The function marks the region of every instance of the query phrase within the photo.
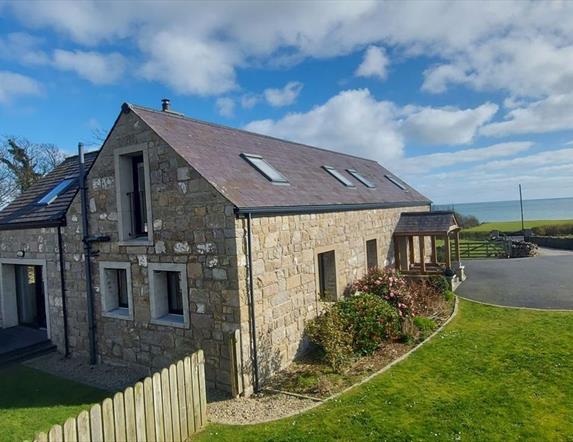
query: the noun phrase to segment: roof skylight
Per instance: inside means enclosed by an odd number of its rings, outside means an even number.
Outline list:
[[[66,178],[59,183],[53,188],[36,203],[42,205],[49,205],[74,182],[76,178]]]
[[[386,178],[395,185],[401,189],[407,191],[407,189],[405,185],[396,178],[392,176],[388,175],[385,175]]]
[[[361,174],[354,169],[347,169],[348,174],[349,173],[355,178],[367,187],[370,188],[374,188],[376,187],[371,181],[366,178]]]
[[[274,183],[281,184],[288,184],[288,180],[279,172],[272,166],[261,156],[259,155],[242,153],[241,156],[270,181]]]
[[[322,166],[325,171],[326,171],[340,182],[347,187],[355,187],[355,185],[338,171],[338,170],[331,166]]]

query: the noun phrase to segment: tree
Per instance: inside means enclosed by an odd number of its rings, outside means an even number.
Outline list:
[[[52,144],[39,144],[33,143],[24,138],[5,137],[0,144],[0,209],[17,196],[19,193],[28,189],[41,177],[52,170],[63,161],[65,157],[62,151],[56,146]]]

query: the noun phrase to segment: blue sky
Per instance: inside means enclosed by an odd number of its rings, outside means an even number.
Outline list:
[[[448,203],[514,199],[520,182],[527,198],[573,197],[573,24],[573,3],[569,2],[359,2],[264,2],[181,2],[9,1],[0,0],[0,134],[27,137],[33,141],[53,143],[72,154],[79,140],[95,146],[94,130],[109,130],[124,101],[159,108],[161,97],[171,98],[174,109],[198,118],[372,158],[396,173],[438,203]]]

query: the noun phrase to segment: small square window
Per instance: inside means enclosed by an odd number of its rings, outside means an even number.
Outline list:
[[[360,173],[353,169],[347,169],[348,174],[349,173],[355,178],[367,187],[370,188],[375,188],[376,186],[369,180]]]
[[[335,301],[337,298],[336,264],[335,250],[319,253],[317,257],[318,263],[319,295],[324,300]]]
[[[133,319],[130,263],[100,262],[100,279],[102,303],[102,315],[110,317],[114,317],[122,319]]]
[[[338,170],[331,166],[323,166],[323,169],[336,179],[345,186],[348,187],[355,187],[355,185],[338,171]]]
[[[396,186],[401,189],[405,191],[407,191],[405,184],[403,184],[400,180],[395,177],[389,175],[385,175],[386,180],[387,179],[391,182]]]
[[[378,268],[378,260],[377,241],[375,238],[370,240],[366,241],[366,251],[367,269]]]
[[[148,265],[149,275],[151,322],[158,324],[179,327],[188,327],[189,323],[189,313],[187,291],[186,267],[185,264],[175,264],[151,263]]]
[[[262,157],[258,155],[242,153],[241,156],[243,158],[248,162],[258,171],[263,175],[270,181],[277,184],[288,184],[288,180]]]

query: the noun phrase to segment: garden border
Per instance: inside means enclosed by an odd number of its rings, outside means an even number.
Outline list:
[[[459,308],[459,297],[455,294],[454,308],[449,318],[429,336],[417,345],[404,354],[376,372],[370,375],[356,383],[335,394],[323,399],[308,397],[299,394],[269,389],[266,389],[266,391],[278,393],[295,397],[310,399],[316,401],[316,403],[286,415],[276,418],[259,421],[255,424],[261,424],[276,421],[298,415],[311,410],[336,398],[369,381],[388,370],[395,365],[403,361],[420,348],[427,343],[444,329],[457,315]],[[253,425],[253,423],[240,423],[235,425]]]
[[[515,309],[535,311],[544,312],[569,312],[569,313],[573,312],[573,309],[561,309],[532,307],[516,306],[502,305],[484,302],[483,301],[473,300],[473,299],[456,295],[457,297],[466,301],[484,305],[487,306],[501,308]]]

